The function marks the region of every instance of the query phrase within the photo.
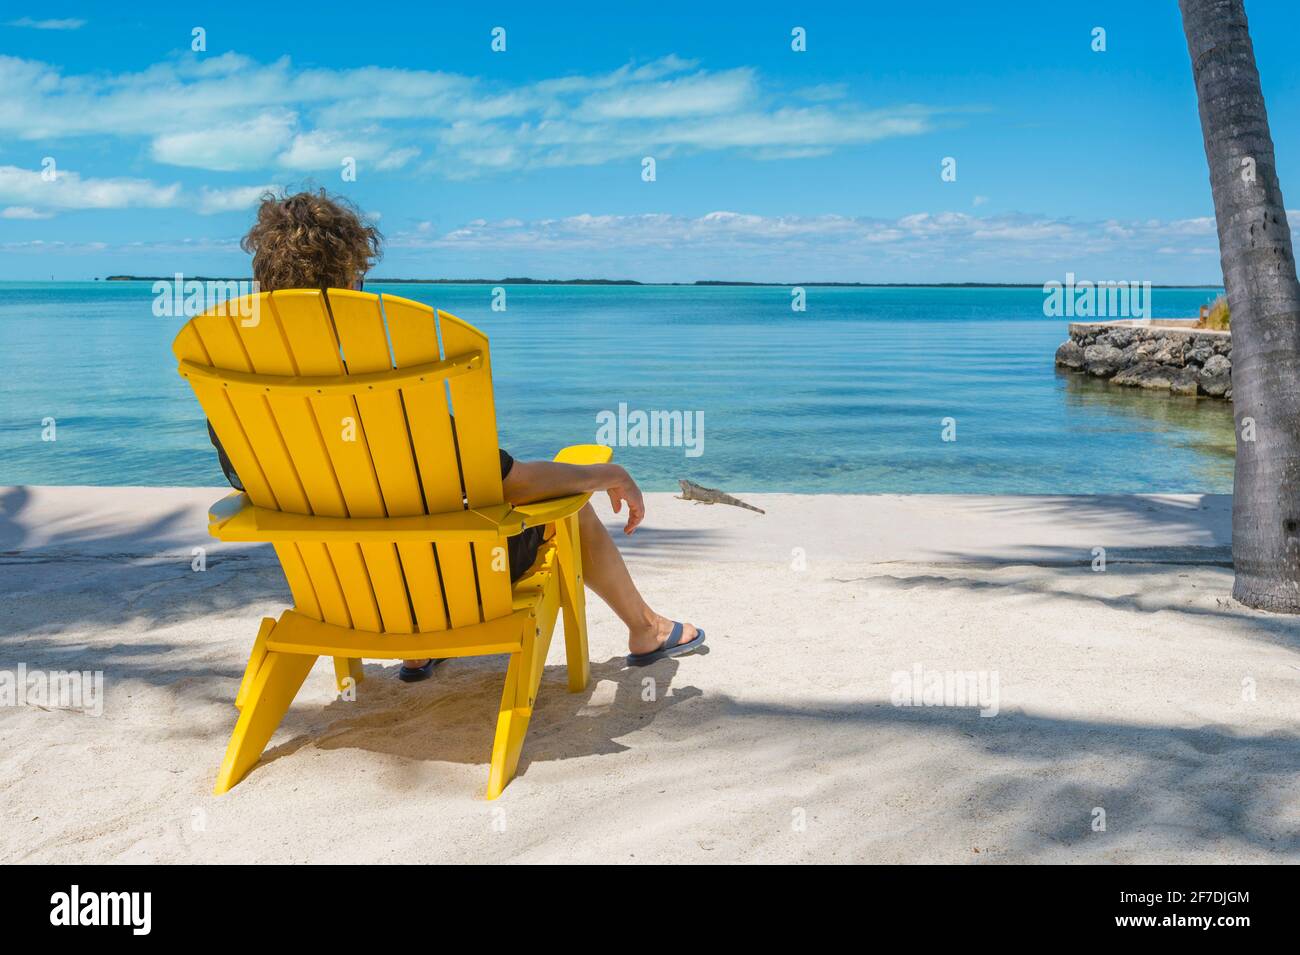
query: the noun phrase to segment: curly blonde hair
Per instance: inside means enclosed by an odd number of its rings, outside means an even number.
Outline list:
[[[382,235],[376,228],[365,223],[356,207],[344,198],[330,195],[322,190],[279,195],[269,192],[263,195],[255,223],[240,243],[242,250],[253,254],[253,275],[263,292],[281,289],[348,288],[381,257]]]

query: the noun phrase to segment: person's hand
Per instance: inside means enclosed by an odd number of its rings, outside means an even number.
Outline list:
[[[624,529],[624,534],[631,535],[644,518],[645,510],[642,492],[627,471],[619,465],[614,475],[615,482],[608,487],[607,491],[614,513],[620,513],[624,502],[628,505],[627,523]]]

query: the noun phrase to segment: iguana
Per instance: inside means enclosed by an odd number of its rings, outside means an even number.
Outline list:
[[[717,503],[735,506],[764,514],[764,510],[749,504],[716,489],[706,488],[683,479],[679,479],[678,483],[683,493],[674,497],[682,500],[705,504],[713,504]]]

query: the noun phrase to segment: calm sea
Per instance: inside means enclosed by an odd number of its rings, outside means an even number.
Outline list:
[[[491,337],[502,445],[519,457],[548,457],[565,444],[594,442],[601,412],[668,411],[703,412],[703,454],[689,457],[685,447],[620,447],[615,454],[648,490],[675,489],[678,477],[733,491],[1070,493],[1231,491],[1233,459],[1232,413],[1227,402],[1143,393],[1055,371],[1052,354],[1067,332],[1065,320],[1044,319],[1039,289],[807,289],[807,311],[794,313],[788,288],[507,286],[506,310],[493,312],[491,286],[373,285],[366,290],[400,295],[443,308],[479,326]],[[177,373],[169,345],[182,320],[154,317],[151,283],[0,283],[0,484],[215,485],[223,482],[197,404]],[[1215,294],[1203,288],[1152,292],[1154,317],[1188,317]],[[58,440],[42,441],[42,420],[53,417]],[[945,418],[955,419],[955,441],[942,441]]]

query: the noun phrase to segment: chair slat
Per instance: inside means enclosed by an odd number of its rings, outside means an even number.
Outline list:
[[[448,356],[479,350],[483,353],[483,367],[477,371],[448,381],[453,412],[456,422],[456,438],[468,505],[472,508],[502,503],[503,495],[488,338],[475,327],[446,312],[439,311],[438,315],[444,350]],[[508,562],[502,559],[503,552],[493,547],[476,545],[475,552],[478,585],[485,619],[492,619],[510,613],[512,601]],[[504,540],[496,547],[505,548]]]
[[[441,382],[435,385],[402,388],[401,395],[427,509],[432,515],[465,507],[447,403],[446,384]],[[399,368],[439,360],[439,353],[436,322],[433,310],[425,305],[396,296],[383,296],[383,303],[395,365]],[[436,546],[437,560],[451,626],[456,627],[472,624],[482,619],[476,593],[474,555],[470,544],[441,544]]]

